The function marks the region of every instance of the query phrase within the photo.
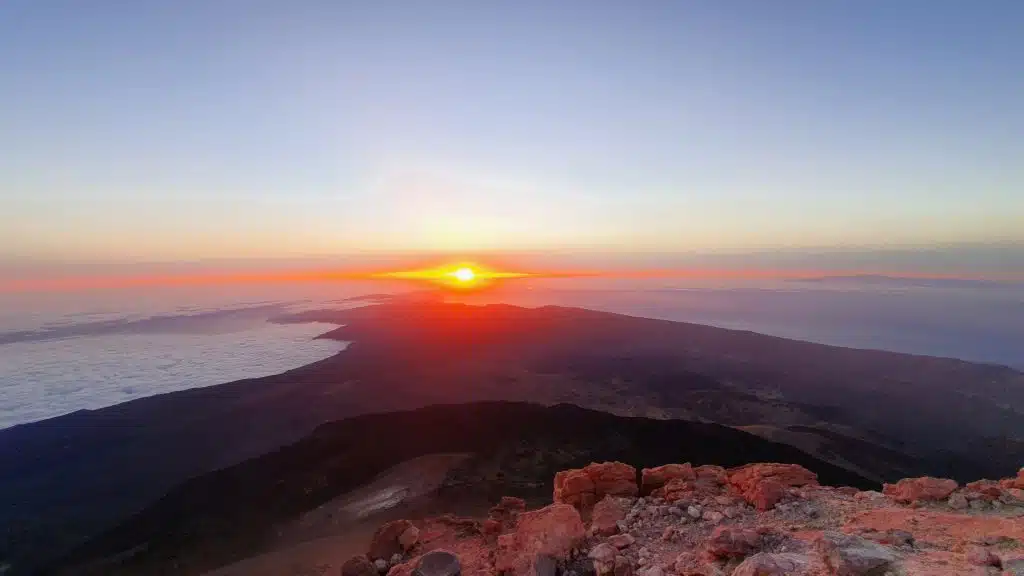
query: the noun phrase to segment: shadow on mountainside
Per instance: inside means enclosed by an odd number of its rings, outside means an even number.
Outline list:
[[[116,557],[116,562],[92,565],[95,574],[196,574],[266,550],[277,525],[372,480],[376,475],[398,463],[429,453],[471,453],[470,458],[450,471],[442,489],[450,500],[454,493],[497,500],[502,495],[550,498],[555,472],[594,461],[619,460],[642,468],[672,460],[733,466],[749,462],[770,461],[797,463],[817,472],[822,483],[873,488],[880,486],[850,472],[817,460],[796,449],[715,424],[619,417],[566,404],[550,407],[519,403],[485,403],[429,407],[409,412],[362,416],[321,426],[313,434],[292,445],[232,467],[192,479],[122,525],[83,546],[61,563],[59,573],[87,574],[86,564],[102,558]]]

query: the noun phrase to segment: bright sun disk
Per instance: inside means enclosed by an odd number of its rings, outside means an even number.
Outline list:
[[[473,280],[476,276],[474,271],[470,268],[466,267],[462,267],[455,270],[452,274],[458,281],[463,282],[469,282]]]

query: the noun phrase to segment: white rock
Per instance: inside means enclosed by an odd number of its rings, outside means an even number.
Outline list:
[[[388,561],[381,558],[374,560],[374,565],[378,572],[382,574],[387,572],[389,568]]]
[[[696,505],[692,505],[688,507],[687,512],[690,517],[695,519],[699,519],[702,514],[702,510],[700,506]]]
[[[888,548],[879,544],[858,536],[831,532],[823,535],[817,543],[817,548],[824,558],[828,566],[837,574],[848,576],[855,576],[884,573],[897,559],[896,555]]]

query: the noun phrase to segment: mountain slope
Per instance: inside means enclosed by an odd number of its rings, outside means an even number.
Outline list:
[[[83,565],[107,557],[118,557],[118,563],[96,566],[97,574],[195,574],[260,552],[267,546],[277,525],[365,483],[393,465],[425,454],[467,452],[473,455],[449,473],[445,490],[465,496],[484,494],[494,500],[505,494],[527,497],[551,496],[553,475],[561,469],[583,465],[593,460],[620,460],[642,468],[671,460],[732,466],[753,461],[777,461],[799,464],[816,472],[823,483],[878,488],[877,484],[785,445],[773,443],[724,426],[681,421],[627,418],[567,405],[548,407],[519,403],[484,403],[437,406],[406,412],[361,416],[324,425],[297,443],[231,467],[189,480],[143,512],[76,551],[60,567],[68,573],[87,574]]]
[[[1024,375],[1011,369],[945,359],[832,347],[732,330],[577,309],[550,307],[531,309],[500,305],[479,307],[427,301],[390,303],[340,311],[321,311],[290,318],[345,324],[326,336],[354,342],[337,356],[283,374],[162,395],[0,431],[0,556],[28,566],[61,553],[138,511],[185,479],[231,465],[298,440],[320,424],[361,414],[411,409],[439,403],[493,401],[568,402],[621,415],[698,420],[732,425],[805,426],[832,430],[911,454],[913,469],[861,466],[871,476],[890,480],[906,475],[947,475],[962,479],[1006,476],[1015,464],[1002,451],[1024,436]]]

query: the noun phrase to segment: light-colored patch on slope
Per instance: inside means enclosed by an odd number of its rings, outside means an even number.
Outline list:
[[[469,454],[432,454],[405,461],[383,472],[370,482],[305,513],[294,521],[278,527],[277,539],[268,552],[207,573],[206,576],[316,576],[339,573],[341,564],[352,556],[365,552],[375,529],[384,522],[406,513],[406,507],[415,502],[429,511],[431,494],[440,486],[451,468],[467,458]]]

